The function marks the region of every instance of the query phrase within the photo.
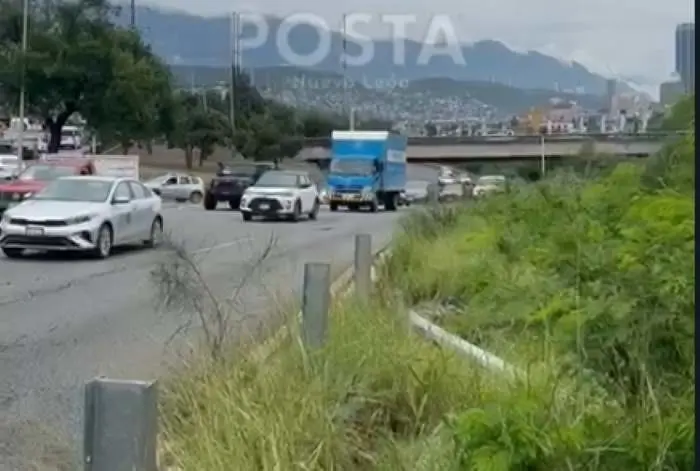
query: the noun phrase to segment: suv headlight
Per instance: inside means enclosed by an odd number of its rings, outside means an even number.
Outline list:
[[[93,219],[94,215],[81,215],[83,216],[79,216],[65,220],[66,224],[69,225],[75,225],[85,223]]]

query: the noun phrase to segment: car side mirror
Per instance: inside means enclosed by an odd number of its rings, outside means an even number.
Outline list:
[[[127,204],[130,202],[130,198],[122,196],[117,196],[113,198],[112,203],[114,205],[122,205]]]

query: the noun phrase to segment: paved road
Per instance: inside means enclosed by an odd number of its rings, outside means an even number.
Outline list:
[[[165,362],[174,359],[177,342],[168,342],[176,332],[195,318],[190,313],[156,308],[160,297],[152,274],[175,257],[172,251],[163,248],[154,250],[137,249],[122,251],[106,261],[96,261],[73,256],[31,257],[21,260],[0,259],[0,469],[29,469],[26,463],[3,462],[3,455],[33,456],[40,460],[48,453],[50,461],[65,461],[81,431],[82,387],[85,381],[99,375],[121,378],[146,379],[164,372]],[[242,222],[239,213],[226,210],[208,212],[191,205],[174,205],[164,211],[166,225],[177,244],[184,245],[196,258],[209,285],[219,297],[228,296],[259,255],[273,241],[270,254],[240,298],[238,318],[258,320],[275,293],[290,294],[300,288],[303,263],[309,261],[333,261],[335,268],[352,262],[354,235],[359,232],[371,233],[376,247],[387,243],[401,213],[321,213],[317,221],[304,221],[297,224],[278,222]],[[411,178],[434,178],[432,169],[412,168]],[[250,325],[239,322],[235,327],[245,333]]]

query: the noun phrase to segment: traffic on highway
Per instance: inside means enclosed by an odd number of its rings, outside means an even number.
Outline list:
[[[255,164],[222,165],[212,182],[200,183],[187,173],[165,172],[156,179],[141,181],[137,156],[54,157],[36,160],[1,182],[0,272],[0,412],[21,421],[20,435],[34,436],[46,427],[71,442],[79,437],[82,414],[81,385],[98,375],[144,379],[159,375],[173,352],[188,345],[184,327],[194,321],[190,312],[162,308],[161,287],[152,274],[177,257],[177,248],[192,257],[203,280],[216,298],[229,299],[236,284],[246,285],[236,296],[237,309],[230,322],[242,337],[264,319],[271,295],[288,296],[295,294],[305,261],[328,260],[340,269],[353,261],[353,239],[358,232],[370,234],[377,250],[389,242],[402,213],[398,207],[426,200],[429,185],[438,181],[439,168],[404,163],[400,153],[388,154],[379,134],[353,144],[358,152],[334,173],[332,169],[320,182],[310,171],[278,167],[273,162],[256,172]],[[226,206],[217,211],[210,209],[211,193]],[[394,172],[391,186],[381,179],[386,171]],[[333,197],[340,204],[335,212],[329,207]],[[283,224],[265,224],[264,220],[277,220]],[[200,190],[202,198],[191,197]]]
[[[280,168],[276,162],[246,163],[228,166],[222,164],[208,185],[199,177],[183,173],[168,173],[144,182],[140,182],[138,156],[88,155],[81,157],[56,155],[43,157],[0,183],[0,248],[6,257],[15,259],[38,252],[81,252],[103,259],[109,257],[116,247],[140,245],[157,246],[168,223],[163,213],[163,201],[188,202],[193,205],[202,205],[204,211],[214,211],[222,201],[240,214],[242,221],[249,222],[256,219],[286,221],[316,220],[325,204],[332,213],[340,210],[377,212],[381,209],[391,212],[428,198],[428,182],[407,179],[406,137],[384,131],[334,131],[332,135],[333,160],[324,182],[317,182],[308,170]],[[442,197],[463,196],[465,191],[476,197],[503,189],[506,178],[499,175],[483,176],[476,181],[468,173],[459,173],[447,167],[439,167],[436,180]]]
[[[407,185],[406,138],[386,131],[335,131],[332,135],[334,158],[324,184],[319,184],[307,170],[281,168],[274,162],[245,163],[231,166],[222,165],[207,186],[200,177],[182,173],[168,173],[144,182],[140,182],[138,155],[115,156],[97,155],[72,156],[50,155],[29,163],[22,171],[8,175],[0,185],[0,248],[6,257],[15,259],[41,252],[82,252],[99,259],[108,258],[117,247],[140,245],[152,247],[158,245],[168,224],[163,211],[163,201],[180,201],[202,206],[204,211],[214,211],[222,201],[238,212],[245,223],[257,219],[287,221],[316,220],[325,204],[332,213],[340,210],[377,212],[381,209],[391,212],[427,197],[427,184],[421,190]],[[445,186],[445,177],[438,179]]]

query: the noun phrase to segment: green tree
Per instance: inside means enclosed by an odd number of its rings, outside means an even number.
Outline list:
[[[664,119],[661,124],[661,130],[680,131],[688,129],[688,125],[692,127],[694,123],[695,97],[694,95],[684,97],[674,104],[669,113]]]
[[[199,152],[199,165],[202,166],[204,161],[214,152],[216,146],[228,145],[231,140],[231,131],[230,124],[226,116],[217,109],[210,107],[203,99],[201,94],[182,93],[177,96],[174,108],[170,111],[174,116],[174,122],[168,134],[169,146],[183,149],[187,168],[193,168],[195,149]]]
[[[107,140],[113,140],[127,147],[134,141],[143,141],[168,130],[163,128],[174,123],[168,117],[171,78],[167,69],[142,41],[136,32],[118,28],[110,22],[110,16],[119,12],[105,0],[79,0],[75,2],[44,2],[34,6],[30,12],[27,53],[23,54],[21,48],[22,29],[19,2],[0,0],[0,81],[3,85],[3,95],[9,103],[17,103],[22,83],[26,91],[27,113],[41,116],[50,135],[49,152],[58,150],[62,128],[73,114],[78,113]]]

